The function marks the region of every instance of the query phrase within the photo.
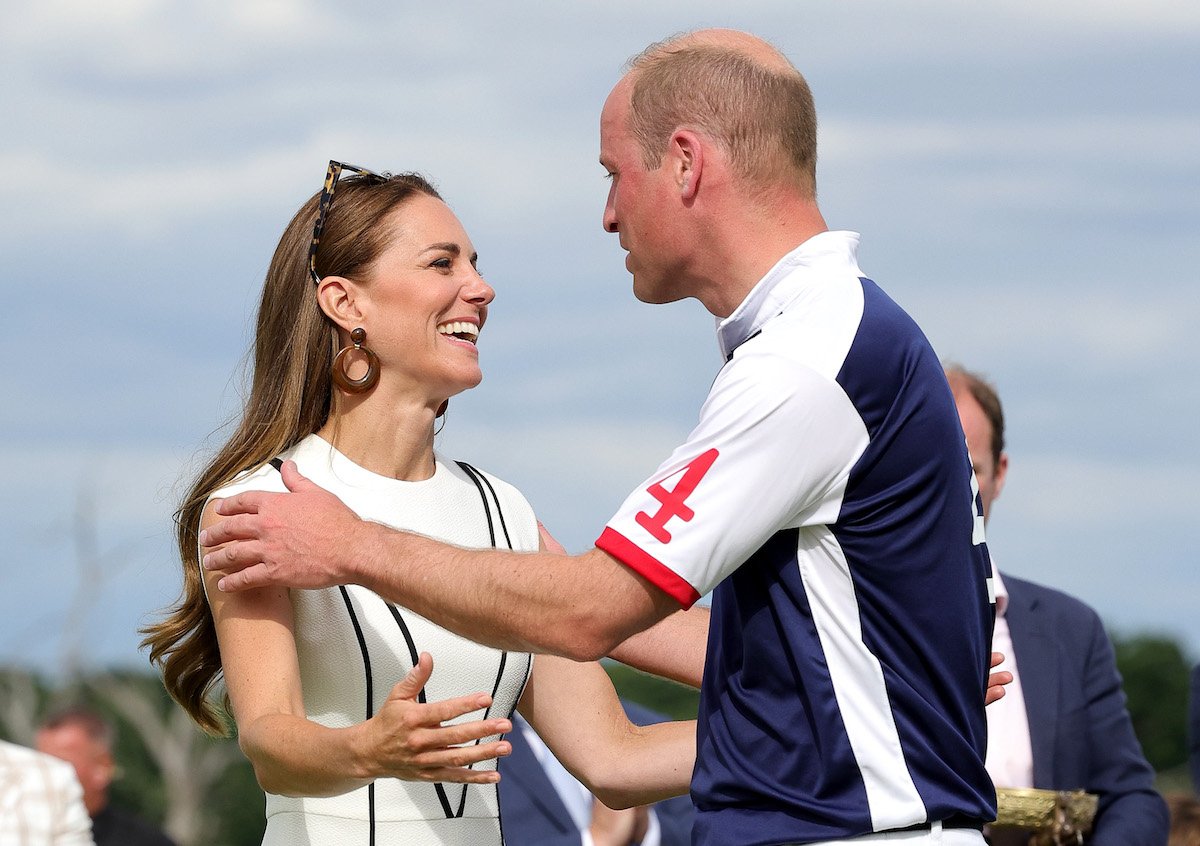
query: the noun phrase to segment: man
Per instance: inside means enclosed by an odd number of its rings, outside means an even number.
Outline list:
[[[89,846],[93,844],[90,822],[84,805],[81,787],[70,766],[55,758],[0,739],[0,846]]]
[[[1154,791],[1154,773],[1143,755],[1127,711],[1112,646],[1095,611],[1066,594],[997,571],[997,614],[993,647],[1009,657],[1007,668],[1014,674],[1004,699],[988,708],[988,770],[998,787],[1085,790],[1099,795],[1099,806],[1090,846],[1161,846],[1167,842],[1168,820],[1164,800]],[[1008,467],[1002,407],[995,389],[977,375],[953,365],[946,370],[964,429],[986,520],[1004,485]]]
[[[1200,793],[1200,663],[1192,668],[1191,678],[1189,735],[1190,739],[1189,754],[1189,763],[1194,791]]]
[[[521,846],[689,846],[693,813],[689,799],[678,797],[652,805],[614,811],[603,805],[559,763],[526,721],[514,714],[512,732],[507,735],[513,751],[498,762],[503,785],[499,793],[502,827],[506,842]],[[622,703],[632,722],[642,725],[663,721],[665,717],[629,701]]]
[[[217,506],[227,518],[202,534],[206,568],[224,571],[220,590],[356,582],[472,638],[494,645],[593,660],[646,629],[662,634],[700,596],[715,588],[692,785],[699,845],[832,843],[901,829],[910,843],[978,844],[996,798],[984,768],[983,696],[990,634],[989,566],[965,444],[940,364],[918,327],[857,268],[855,234],[829,231],[815,201],[815,114],[806,81],[775,48],[745,33],[709,29],[650,46],[614,88],[601,111],[601,162],[612,178],[603,226],[619,237],[638,299],[657,304],[694,296],[719,319],[718,342],[725,361],[691,435],[612,518],[592,550],[577,556],[467,551],[362,523],[332,497],[283,465],[290,494],[240,494]]]
[[[114,734],[113,725],[96,712],[81,705],[54,712],[43,722],[35,737],[38,750],[72,764],[83,790],[83,802],[91,819],[93,833],[97,846],[173,846],[173,842],[157,829],[133,815],[113,806],[109,800],[109,789],[117,768],[112,753]]]

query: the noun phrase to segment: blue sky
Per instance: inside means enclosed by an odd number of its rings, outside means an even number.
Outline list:
[[[469,230],[498,297],[480,344],[486,382],[454,403],[438,447],[514,481],[569,549],[585,549],[623,498],[689,430],[718,364],[711,319],[695,302],[655,308],[635,302],[617,243],[599,227],[606,186],[596,159],[599,108],[625,60],[654,39],[712,24],[746,29],[772,39],[810,79],[820,115],[819,197],[829,224],[863,233],[859,264],[921,322],[939,354],[984,372],[998,384],[1009,419],[1011,474],[988,531],[994,557],[1006,570],[1071,591],[1096,607],[1114,631],[1168,633],[1200,658],[1196,422],[1200,412],[1200,296],[1200,5],[1171,2],[797,2],[636,2],[386,4],[245,0],[237,3],[47,0],[8,17],[0,34],[0,157],[7,184],[0,210],[4,406],[0,410],[0,521],[5,559],[0,604],[0,662],[35,666],[143,664],[134,629],[174,597],[180,580],[169,520],[185,480],[239,408],[242,364],[261,278],[284,223],[321,181],[328,158],[430,174]]]

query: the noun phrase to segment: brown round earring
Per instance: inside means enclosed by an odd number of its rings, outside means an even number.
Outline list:
[[[378,381],[380,369],[379,359],[375,353],[365,346],[366,332],[362,327],[356,327],[351,333],[352,346],[343,347],[334,359],[331,370],[333,381],[343,390],[349,393],[363,393],[372,389]],[[360,353],[367,358],[367,372],[358,379],[351,378],[346,372],[346,364],[351,353]]]

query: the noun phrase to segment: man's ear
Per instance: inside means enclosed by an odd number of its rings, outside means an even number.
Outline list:
[[[993,499],[999,498],[1004,486],[1008,469],[1008,456],[1006,451],[1002,451],[995,467],[994,474],[994,488]]]
[[[320,308],[332,321],[348,332],[362,323],[363,315],[358,302],[359,292],[358,286],[352,281],[343,277],[330,275],[322,278],[318,286],[317,297]]]
[[[667,159],[683,200],[688,203],[694,201],[699,190],[704,161],[704,149],[699,135],[692,130],[678,129],[672,135],[668,144]]]

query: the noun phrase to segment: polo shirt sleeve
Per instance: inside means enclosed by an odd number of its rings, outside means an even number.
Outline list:
[[[778,530],[835,522],[851,468],[866,449],[869,437],[861,417],[834,378],[768,351],[756,351],[753,341],[740,348],[718,376],[703,407],[697,427],[648,480],[631,493],[595,543],[687,607],[729,575]]]

